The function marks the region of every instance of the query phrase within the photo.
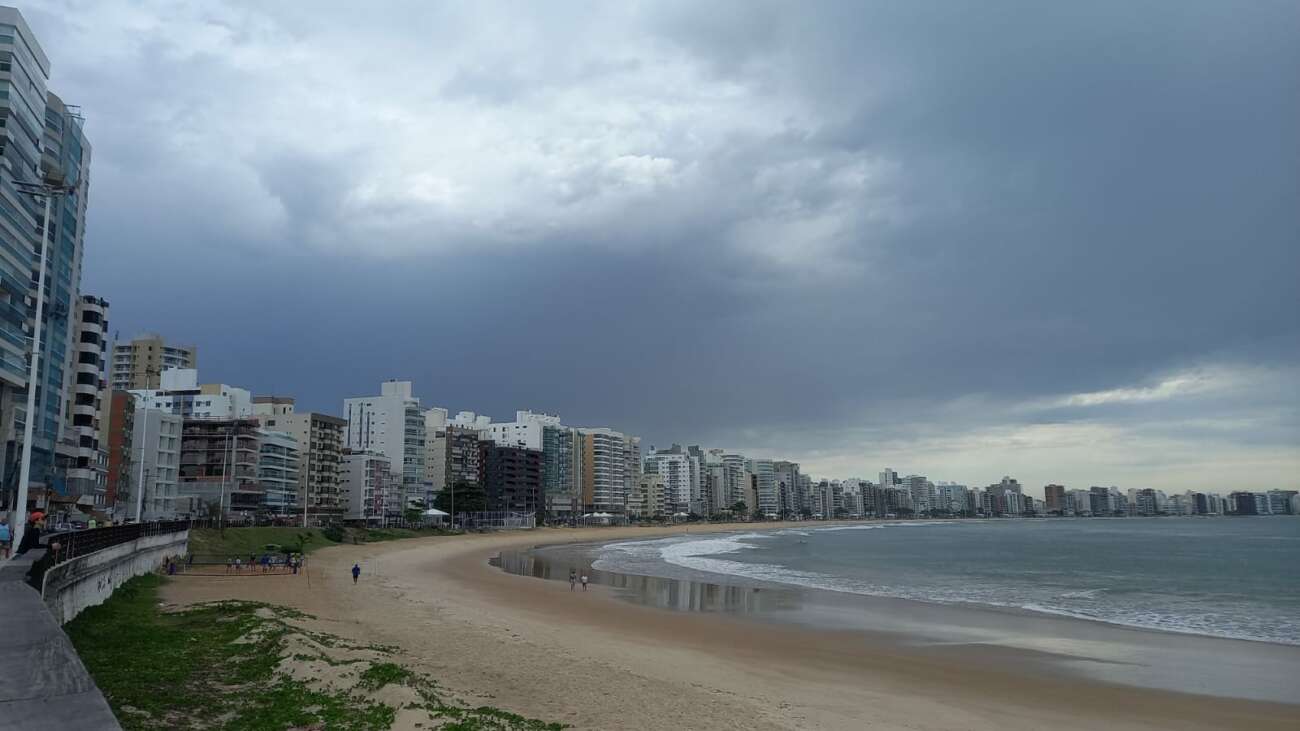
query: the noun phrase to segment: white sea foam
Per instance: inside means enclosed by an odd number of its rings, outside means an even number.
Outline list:
[[[862,579],[794,569],[774,564],[731,560],[725,556],[756,549],[755,540],[772,537],[772,533],[746,533],[714,536],[683,541],[677,538],[611,545],[606,547],[641,558],[656,558],[672,565],[692,570],[757,581],[843,593],[947,604],[979,605],[1040,613],[1138,628],[1248,640],[1300,645],[1300,622],[1264,625],[1230,613],[1179,613],[1127,606],[1107,599],[1105,588],[1080,589],[1056,594],[1064,605],[1043,603],[1049,596],[1027,594],[1008,586],[966,585],[920,587],[905,585],[871,583]],[[881,524],[861,526],[841,526],[813,530],[819,532],[876,529]]]

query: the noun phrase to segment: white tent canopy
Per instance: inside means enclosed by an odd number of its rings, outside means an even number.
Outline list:
[[[429,517],[447,516],[450,514],[435,508],[431,508],[422,512],[422,516]]]

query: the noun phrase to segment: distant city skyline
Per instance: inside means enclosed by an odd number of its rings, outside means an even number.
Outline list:
[[[18,6],[50,59],[48,87],[82,110],[95,158],[81,290],[108,299],[119,343],[143,331],[199,348],[204,381],[296,397],[303,409],[337,415],[341,398],[366,394],[384,378],[411,379],[421,401],[508,418],[517,408],[561,414],[572,424],[610,424],[648,445],[701,444],[798,462],[815,475],[869,477],[885,466],[978,485],[1012,475],[1037,492],[1047,483],[1228,491],[1300,486],[1300,185],[1294,68],[1300,66],[1299,9],[1291,4],[1232,6],[1209,3],[1010,5],[997,14],[975,6],[855,2],[544,5],[394,3],[360,12],[356,5],[55,3]]]

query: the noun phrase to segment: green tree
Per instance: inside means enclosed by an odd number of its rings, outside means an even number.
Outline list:
[[[748,511],[748,507],[745,502],[741,500],[732,505],[730,509],[734,513],[740,516],[745,515]]]
[[[477,512],[487,510],[487,494],[481,485],[463,480],[460,480],[450,487],[440,492],[435,501],[435,507],[448,513]],[[453,493],[454,495],[454,512],[453,509]]]

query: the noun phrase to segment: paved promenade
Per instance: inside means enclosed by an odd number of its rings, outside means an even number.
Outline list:
[[[38,592],[24,581],[27,569],[44,551],[35,550],[0,565],[0,731],[112,731],[121,729],[107,703],[77,655],[70,641],[43,602]]]

